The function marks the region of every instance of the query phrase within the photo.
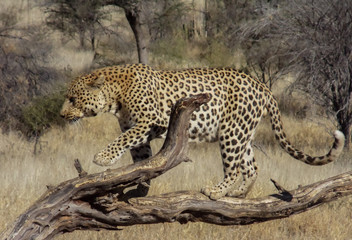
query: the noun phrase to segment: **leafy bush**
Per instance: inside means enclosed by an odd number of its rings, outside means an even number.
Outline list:
[[[64,101],[64,95],[60,92],[56,92],[49,95],[37,97],[29,104],[22,108],[22,124],[23,122],[22,130],[28,137],[40,135],[43,131],[53,125],[62,125],[63,121],[59,114],[61,108]]]
[[[21,13],[16,6],[8,7],[4,7],[0,9],[0,99],[0,129],[5,132],[12,130],[21,130],[22,126],[21,116],[22,114],[21,107],[28,104],[34,97],[42,94],[47,91],[51,84],[61,78],[61,73],[56,69],[47,64],[51,56],[50,54],[53,48],[52,42],[47,40],[46,31],[39,25],[34,25],[23,27],[19,21],[21,18]]]

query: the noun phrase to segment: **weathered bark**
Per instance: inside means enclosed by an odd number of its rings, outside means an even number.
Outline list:
[[[327,202],[334,200],[340,197],[352,194],[352,171],[346,173],[303,187],[294,190],[255,199],[242,199],[226,197],[214,202],[204,195],[198,192],[180,192],[164,194],[165,195],[131,199],[122,207],[122,203],[115,200],[109,203],[101,204],[105,211],[109,212],[110,216],[116,220],[118,226],[125,225],[167,222],[175,222],[186,223],[190,221],[195,222],[204,222],[221,225],[244,225],[287,217],[291,215],[303,212]],[[122,222],[119,218],[122,214],[125,218],[130,220],[127,222]],[[124,213],[128,212],[128,216]]]
[[[274,182],[280,193],[255,199],[223,198],[217,201],[213,201],[199,192],[177,192],[152,197],[132,198],[122,192],[127,188],[156,177],[184,161],[188,161],[185,152],[188,142],[187,129],[191,113],[198,107],[209,100],[209,95],[200,95],[178,102],[173,110],[166,140],[161,150],[154,156],[144,161],[116,169],[88,175],[81,167],[78,161],[74,163],[80,177],[62,183],[56,187],[50,189],[25,212],[15,222],[12,228],[2,234],[1,239],[52,239],[56,234],[85,229],[94,230],[103,229],[118,230],[119,226],[168,222],[175,222],[186,223],[190,221],[200,221],[222,225],[239,224],[248,224],[286,217],[296,213],[299,213],[346,195],[352,194],[352,171],[291,191],[286,190]]]

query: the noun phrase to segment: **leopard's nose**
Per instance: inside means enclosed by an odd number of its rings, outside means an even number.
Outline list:
[[[62,111],[61,110],[59,114],[61,118],[65,118],[66,116],[64,112]]]

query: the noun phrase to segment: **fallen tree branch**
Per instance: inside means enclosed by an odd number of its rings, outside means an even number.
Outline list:
[[[254,199],[244,199],[225,197],[215,201],[211,200],[206,196],[198,192],[187,191],[164,194],[160,196],[154,196],[139,198],[133,198],[126,202],[121,202],[116,200],[108,201],[104,203],[100,202],[99,206],[103,207],[108,216],[110,221],[115,223],[118,226],[167,222],[178,222],[182,223],[193,222],[204,222],[221,225],[244,225],[287,217],[291,215],[303,212],[341,197],[352,194],[352,171],[342,174],[281,194],[276,194]],[[123,220],[120,216],[124,216]]]
[[[124,200],[126,196],[122,193],[124,189],[147,181],[160,175],[184,161],[190,161],[186,155],[186,150],[188,143],[188,127],[191,115],[194,110],[211,99],[210,94],[201,94],[190,98],[186,98],[176,103],[171,114],[167,136],[161,150],[154,156],[144,161],[112,170],[108,170],[100,173],[87,175],[83,170],[79,162],[75,161],[75,167],[79,173],[79,177],[63,182],[56,187],[51,187],[24,213],[15,221],[14,226],[1,235],[2,239],[49,239],[59,233],[81,229],[98,229],[102,228],[111,229],[116,229],[116,224],[112,225],[108,224],[108,216],[103,212],[99,211],[100,207],[95,204],[95,200],[100,197],[113,194],[117,195],[120,200]],[[86,214],[97,217],[96,219],[91,218],[87,218]]]
[[[154,156],[144,161],[116,169],[88,175],[77,160],[75,164],[79,177],[62,183],[55,187],[50,187],[44,195],[16,220],[12,228],[2,234],[0,239],[51,239],[57,234],[85,229],[94,230],[104,229],[117,230],[119,226],[168,222],[175,222],[186,223],[190,221],[200,221],[222,225],[239,224],[248,224],[286,217],[307,210],[338,198],[352,193],[352,171],[291,191],[286,190],[275,181],[279,194],[253,199],[223,198],[217,201],[213,201],[199,192],[182,192],[170,193],[159,196],[138,198],[131,198],[123,193],[126,188],[139,184],[156,177],[184,161],[188,161],[185,150],[188,143],[187,128],[191,113],[198,107],[210,99],[209,95],[199,95],[177,103],[170,119],[170,124],[167,137],[161,150]]]

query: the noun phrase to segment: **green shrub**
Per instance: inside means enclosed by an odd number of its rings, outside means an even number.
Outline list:
[[[64,95],[59,91],[51,94],[34,98],[32,102],[22,108],[22,116],[23,127],[22,125],[23,131],[28,137],[36,136],[40,135],[43,131],[53,125],[62,125],[63,121],[59,114],[61,108],[64,101]]]

